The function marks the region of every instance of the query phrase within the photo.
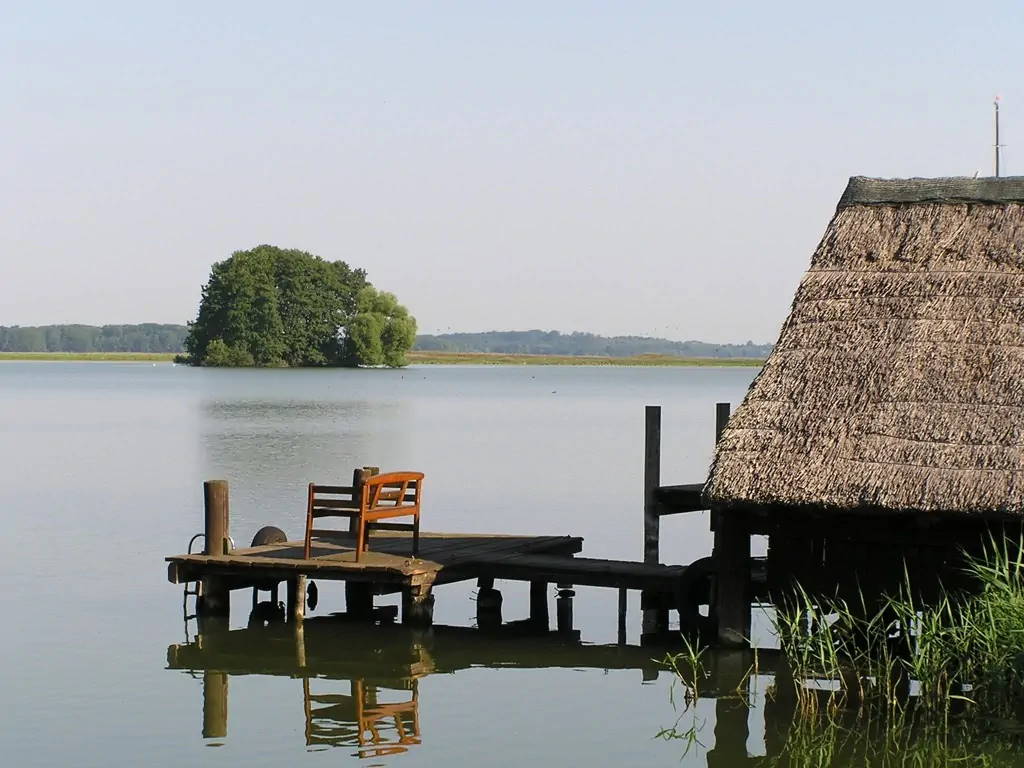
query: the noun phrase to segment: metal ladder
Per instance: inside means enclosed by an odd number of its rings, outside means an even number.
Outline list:
[[[198,621],[198,602],[201,596],[201,581],[185,582],[184,586],[183,601],[182,605],[185,633],[185,640],[186,644],[193,642],[189,632],[189,621],[194,620]],[[205,540],[205,533],[197,533],[190,539],[187,550],[187,554],[193,554],[193,547],[196,541],[201,538]],[[188,599],[190,595],[196,597],[194,612],[190,614],[188,610]],[[196,635],[198,637],[198,625]]]

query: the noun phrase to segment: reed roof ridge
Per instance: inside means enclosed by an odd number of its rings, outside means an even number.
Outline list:
[[[837,206],[837,210],[854,205],[886,205],[912,203],[974,203],[991,204],[1024,203],[1024,176],[987,177],[889,178],[877,178],[862,176],[852,176]]]

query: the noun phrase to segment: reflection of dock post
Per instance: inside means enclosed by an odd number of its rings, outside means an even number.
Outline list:
[[[298,621],[293,623],[293,631],[295,646],[295,651],[296,665],[301,672],[305,672],[307,665],[305,638],[305,630],[304,621]]]
[[[203,676],[203,713],[202,734],[204,738],[225,738],[227,734],[228,700],[228,675],[222,672],[204,671]]]
[[[204,481],[204,522],[205,554],[212,556],[222,556],[230,552],[229,521],[228,482],[220,480]],[[228,616],[230,611],[230,592],[224,579],[216,576],[205,576],[201,583],[201,596],[197,606],[197,612],[209,616]]]
[[[530,620],[537,627],[547,631],[549,627],[548,583],[541,581],[530,581],[530,587],[529,598]]]
[[[570,584],[557,584],[558,590],[556,604],[556,619],[558,632],[563,633],[567,633],[573,631],[573,599],[575,592]]]
[[[741,650],[716,651],[711,657],[712,677],[716,682],[719,694],[715,703],[716,720],[715,731],[715,748],[706,754],[708,768],[715,766],[735,766],[747,763],[748,726],[750,711],[747,701],[741,698],[746,696],[749,683],[747,679],[752,658],[748,652]],[[726,695],[733,691],[738,692],[741,697],[733,697]]]
[[[658,564],[660,559],[660,507],[657,497],[657,490],[660,485],[661,448],[661,406],[645,406],[644,494],[644,564]],[[643,618],[642,623],[642,635],[655,635],[666,631],[668,626],[668,611],[661,605],[660,596],[652,592],[643,592],[642,597]]]

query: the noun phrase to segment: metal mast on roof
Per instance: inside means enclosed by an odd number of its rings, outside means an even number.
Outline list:
[[[1000,96],[997,95],[994,100],[995,126],[995,142],[994,146],[995,156],[995,177],[1000,177],[1000,151],[1001,147],[999,133],[999,108]]]

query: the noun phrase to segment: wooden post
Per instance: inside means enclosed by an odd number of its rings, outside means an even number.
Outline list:
[[[712,509],[712,524],[714,528],[715,594],[714,610],[717,623],[718,644],[727,647],[744,647],[748,642],[750,623],[750,528],[747,515],[743,512]],[[731,407],[729,403],[717,403],[716,408],[716,442],[720,439],[729,419]]]
[[[558,590],[556,604],[556,614],[557,630],[562,633],[568,633],[572,631],[573,627],[573,599],[575,592],[570,584],[558,584]]]
[[[644,562],[648,564],[657,564],[659,560],[660,521],[656,492],[660,484],[660,474],[661,406],[646,406],[645,411],[644,505]]]
[[[433,619],[433,611],[434,601],[431,584],[421,584],[404,588],[402,594],[402,624],[416,626],[431,626]]]
[[[660,478],[661,458],[661,407],[648,405],[645,409],[645,443],[644,466],[644,562],[648,564],[658,564],[660,559],[660,507],[656,494],[661,482]],[[642,596],[642,635],[658,635],[668,629],[668,611],[660,605],[659,595],[646,591]]]
[[[203,738],[225,738],[227,734],[228,702],[228,676],[225,672],[203,671],[203,709],[202,732]]]
[[[529,598],[530,610],[530,620],[539,628],[543,628],[546,632],[549,628],[548,583],[541,581],[530,581],[530,588]]]
[[[628,593],[626,587],[620,587],[618,591],[618,629],[617,636],[618,644],[622,645],[626,645],[626,631],[627,605]]]
[[[228,482],[221,480],[204,481],[204,524],[205,554],[212,556],[222,556],[230,553],[229,530],[229,507]],[[230,609],[230,593],[225,581],[221,577],[209,576],[202,579],[201,586],[201,596],[197,606],[197,612],[206,615],[228,616]]]
[[[306,575],[298,575],[288,579],[287,584],[287,613],[289,622],[302,622],[304,619],[306,587]]]

